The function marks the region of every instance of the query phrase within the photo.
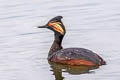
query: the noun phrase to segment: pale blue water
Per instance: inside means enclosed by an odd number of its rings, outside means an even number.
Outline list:
[[[46,24],[48,20],[58,15],[62,15],[64,17],[62,21],[63,21],[66,27],[67,31],[67,33],[63,41],[63,44],[64,48],[71,47],[79,47],[86,48],[98,53],[101,56],[106,60],[107,64],[107,65],[99,67],[98,69],[90,70],[90,73],[80,74],[71,74],[67,71],[63,69],[62,74],[57,76],[56,80],[111,80],[119,80],[120,76],[120,68],[119,70],[120,64],[120,41],[120,36],[119,38],[120,32],[120,1],[118,0],[63,0],[0,0],[0,80],[55,80],[55,77],[53,73],[53,69],[50,66],[47,60],[47,58],[48,52],[53,40],[53,32],[50,31],[46,29],[38,29],[37,26]]]

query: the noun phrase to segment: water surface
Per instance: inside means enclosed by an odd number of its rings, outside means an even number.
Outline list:
[[[0,0],[0,80],[56,80],[111,80],[119,80],[120,76],[120,68],[119,70],[120,64],[120,48],[120,42],[119,44],[120,39],[119,34],[120,36],[120,1],[118,0],[90,0],[92,1],[86,0],[32,0]],[[62,21],[63,21],[66,27],[67,31],[67,33],[64,38],[63,43],[64,48],[71,47],[80,47],[89,49],[97,53],[105,59],[107,63],[108,64],[97,69],[89,70],[90,69],[83,67],[77,68],[66,66],[58,65],[54,64],[51,66],[47,60],[47,57],[49,49],[53,41],[53,32],[50,31],[46,29],[38,29],[37,26],[46,24],[48,20],[58,15],[62,15],[64,17]],[[82,74],[78,71],[82,70]],[[61,70],[62,67],[62,72]]]

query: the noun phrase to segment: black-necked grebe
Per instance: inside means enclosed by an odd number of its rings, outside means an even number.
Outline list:
[[[63,38],[66,32],[65,26],[63,24],[61,20],[64,17],[60,16],[55,16],[57,17],[52,18],[47,24],[43,26],[39,26],[38,28],[47,28],[53,31],[54,31],[55,39],[50,49],[48,56],[48,60],[53,62],[65,64],[72,65],[79,65],[92,66],[96,66],[105,65],[106,63],[100,56],[90,50],[82,48],[69,48],[63,49],[61,45],[62,41]]]

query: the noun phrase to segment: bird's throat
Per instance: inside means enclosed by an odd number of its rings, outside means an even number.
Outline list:
[[[49,54],[48,56],[52,54],[57,51],[62,49],[62,44],[61,46],[64,35],[55,34],[55,39],[50,49]]]

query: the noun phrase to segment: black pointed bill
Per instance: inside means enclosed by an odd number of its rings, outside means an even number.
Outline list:
[[[48,28],[50,26],[45,25],[43,26],[38,26],[38,28]]]

